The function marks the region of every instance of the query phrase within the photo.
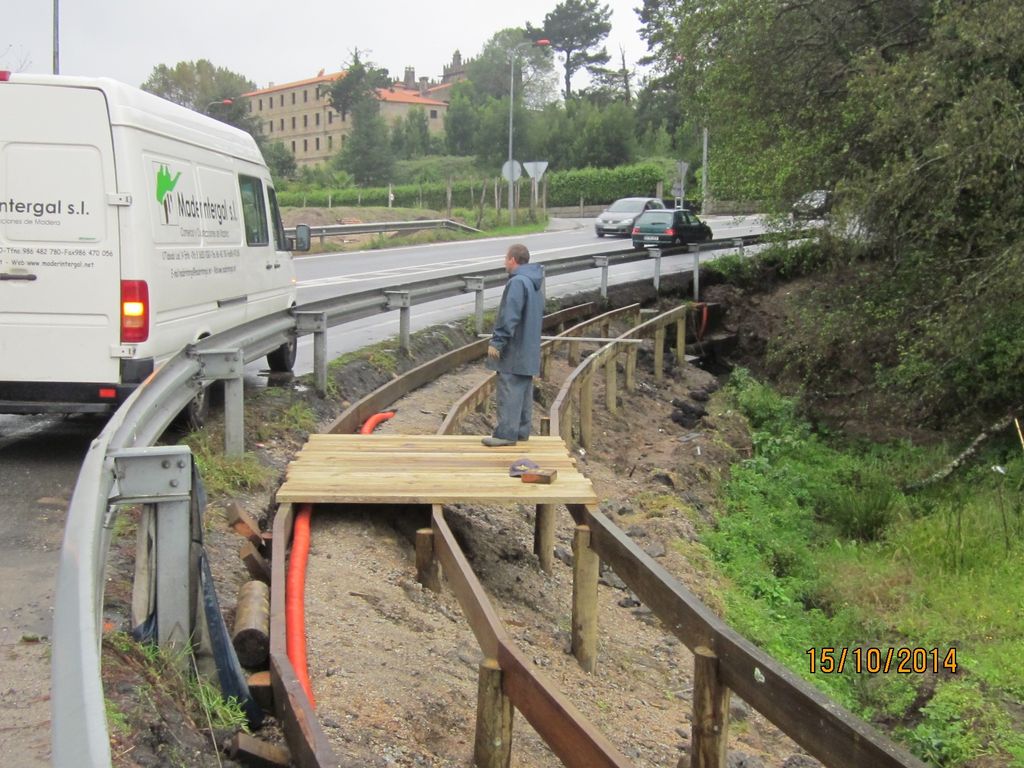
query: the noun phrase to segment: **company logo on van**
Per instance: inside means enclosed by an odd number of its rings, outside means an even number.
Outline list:
[[[182,174],[179,171],[172,180],[170,171],[166,165],[161,165],[158,170],[156,176],[156,200],[164,207],[164,213],[165,223],[170,223],[172,200],[168,198],[168,194],[173,191]]]
[[[221,226],[228,222],[235,223],[239,220],[235,202],[227,198],[218,200],[205,195],[201,200],[194,188],[194,182],[182,184],[183,189],[175,191],[182,176],[182,172],[172,173],[167,164],[161,163],[156,171],[155,178],[156,201],[162,206],[164,224],[194,228],[202,222],[206,224],[214,222]],[[203,237],[221,238],[228,236],[227,231],[208,229],[204,226],[201,231]],[[183,235],[196,238],[200,230],[195,228],[195,232],[182,230]]]

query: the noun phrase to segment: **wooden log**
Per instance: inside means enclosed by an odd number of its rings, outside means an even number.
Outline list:
[[[415,546],[416,558],[417,580],[422,586],[435,592],[441,592],[441,582],[440,563],[435,556],[434,543],[434,532],[432,528],[421,528],[416,531]]]
[[[478,682],[478,697],[474,752],[474,767],[479,768],[506,768],[510,765],[513,711],[510,700],[504,693],[502,687],[502,670],[495,659],[486,659],[480,664]]]
[[[585,525],[576,525],[573,542],[574,559],[573,564],[572,629],[572,651],[582,669],[592,674],[596,668],[597,646],[597,593],[600,559],[590,545],[590,528]]]
[[[259,580],[269,585],[271,578],[271,568],[269,562],[252,543],[247,539],[240,548],[239,555],[252,579]]]
[[[550,504],[538,504],[536,508],[534,546],[534,553],[537,555],[540,567],[545,573],[551,573],[553,569],[556,520],[555,506]]]
[[[291,756],[289,751],[286,747],[268,743],[243,732],[238,732],[233,736],[228,752],[230,757],[244,765],[259,768],[285,768],[291,765]]]
[[[691,768],[725,768],[727,761],[727,741],[730,689],[723,685],[719,676],[718,658],[713,651],[705,646],[698,646],[694,651],[694,696],[690,764]],[[679,768],[685,768],[684,760],[680,760]]]
[[[241,586],[236,607],[232,643],[242,666],[254,669],[263,668],[267,664],[270,644],[269,624],[270,620],[270,590],[267,584],[259,580],[251,580]]]

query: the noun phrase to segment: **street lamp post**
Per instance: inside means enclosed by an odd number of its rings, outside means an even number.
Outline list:
[[[205,108],[204,112],[209,115],[211,109],[215,106],[229,106],[233,104],[233,99],[229,98],[225,98],[223,99],[215,100],[208,103]]]
[[[515,226],[514,187],[513,156],[513,124],[514,102],[514,66],[519,49],[534,46],[549,46],[551,41],[544,39],[535,41],[527,41],[518,44],[509,49],[510,73],[510,97],[508,143],[508,161],[506,166],[508,182],[508,204],[510,219],[510,226]]]

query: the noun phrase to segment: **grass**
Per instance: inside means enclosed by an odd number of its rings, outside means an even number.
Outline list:
[[[230,495],[239,491],[267,490],[272,479],[272,471],[261,463],[254,454],[248,453],[235,457],[229,457],[224,454],[220,446],[214,444],[215,436],[207,430],[197,430],[185,436],[182,441],[191,448],[207,491],[211,496]]]
[[[701,535],[715,563],[731,585],[723,594],[727,618],[736,628],[787,665],[863,716],[893,725],[894,733],[922,758],[938,766],[962,766],[982,756],[1010,766],[1024,766],[1024,737],[1020,715],[1005,705],[1024,696],[1020,662],[1024,657],[1024,545],[1024,463],[1019,444],[994,445],[981,465],[959,473],[944,484],[909,496],[900,489],[949,460],[946,452],[903,444],[882,445],[849,444],[816,432],[797,416],[794,404],[738,370],[727,388],[733,404],[747,416],[753,431],[755,456],[735,466],[725,489],[725,514]],[[810,673],[807,649],[871,647],[954,650],[958,671],[940,669],[938,674],[857,674],[849,665],[843,674]]]

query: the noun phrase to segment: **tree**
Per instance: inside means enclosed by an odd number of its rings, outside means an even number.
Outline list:
[[[495,33],[485,45],[480,55],[467,64],[467,77],[475,85],[475,93],[480,101],[487,96],[497,99],[507,97],[509,91],[511,51],[516,50],[515,68],[513,73],[516,77],[515,90],[517,99],[534,108],[540,108],[557,97],[556,88],[553,84],[554,74],[552,59],[546,47],[522,45],[540,37],[531,37],[522,29],[508,28]]]
[[[155,67],[149,77],[142,85],[142,89],[190,109],[210,116],[248,132],[260,142],[260,134],[256,120],[250,116],[240,95],[256,89],[256,85],[242,75],[214,65],[206,59],[194,61],[181,61],[172,68],[162,64]]]
[[[403,118],[396,122],[392,128],[392,145],[396,156],[402,159],[410,159],[425,156],[431,151],[431,140],[426,113],[422,108],[416,107],[411,109]]]
[[[619,69],[596,68],[592,69],[592,81],[591,86],[583,91],[582,95],[597,104],[610,104],[614,102],[620,102],[630,105],[633,101],[633,91],[632,80],[635,71],[627,66],[624,49],[620,48],[621,65]]]
[[[277,180],[295,178],[297,168],[295,159],[291,152],[280,141],[266,143],[262,148],[264,159],[270,169],[272,176]]]
[[[571,77],[582,69],[593,71],[597,66],[607,64],[610,58],[604,47],[596,49],[611,31],[611,9],[606,5],[599,5],[598,0],[564,0],[545,16],[543,26],[539,29],[526,24],[527,34],[533,39],[545,38],[549,40],[552,48],[564,54],[564,98],[571,98]]]
[[[452,89],[451,100],[444,115],[445,140],[448,153],[454,155],[472,155],[475,151],[475,139],[478,123],[478,97],[475,85],[471,80],[455,83]]]
[[[384,185],[392,178],[394,159],[389,140],[389,130],[379,111],[378,102],[374,99],[363,99],[356,102],[352,110],[353,124],[352,132],[348,135],[341,153],[341,166],[354,177],[357,183],[367,185]]]
[[[358,49],[352,52],[352,58],[342,74],[326,89],[332,106],[340,114],[343,121],[346,119],[348,112],[354,110],[358,104],[366,100],[377,102],[376,89],[389,87],[391,83],[387,69],[376,67],[372,62],[362,62]]]

